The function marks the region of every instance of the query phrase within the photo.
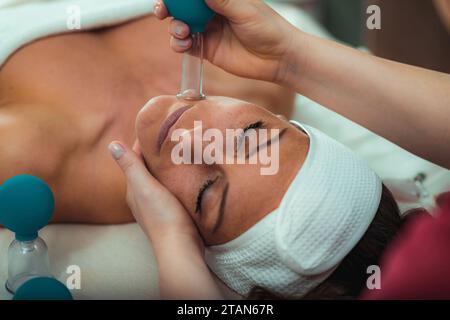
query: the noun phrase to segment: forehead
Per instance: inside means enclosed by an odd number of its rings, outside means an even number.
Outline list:
[[[204,107],[217,108],[221,109],[225,107],[230,107],[228,108],[239,106],[246,104],[245,102],[235,99],[224,97],[208,97],[204,100],[198,101],[190,101],[178,99],[174,96],[159,96],[149,100],[146,104],[140,111],[137,118],[138,122],[146,122],[151,119],[156,115],[160,115],[164,116],[166,114],[172,109],[187,106],[200,106]]]
[[[218,128],[233,128],[240,125],[244,122],[250,119],[255,120],[260,117],[266,119],[270,117],[276,117],[271,112],[261,107],[248,102],[243,101],[236,99],[224,97],[213,97],[211,98],[200,102],[194,105],[196,110],[195,112],[192,112],[192,118],[196,118],[199,120],[209,121],[210,124]]]
[[[184,102],[185,105],[192,106],[196,108],[200,112],[197,112],[197,116],[201,117],[202,114],[209,114],[211,113],[220,117],[229,115],[236,116],[239,114],[248,113],[253,113],[258,112],[265,113],[269,114],[269,112],[262,108],[253,104],[241,100],[225,97],[211,97],[204,100],[191,103],[188,102]]]
[[[249,118],[259,116],[268,116],[272,115],[269,111],[253,104],[240,100],[234,98],[214,96],[201,101],[192,101],[180,100],[170,96],[163,96],[150,100],[148,104],[143,108],[138,116],[137,123],[137,129],[146,129],[154,125],[159,126],[169,115],[172,111],[185,106],[192,106],[192,111],[184,116],[186,120],[193,121],[198,120],[207,121],[209,125],[219,128],[223,128],[229,126],[233,127],[232,123],[244,118]]]
[[[212,97],[208,97],[204,100],[194,102],[184,101],[180,101],[181,104],[195,106],[200,109],[209,108],[215,109],[215,111],[223,112],[227,112],[242,111],[242,108],[246,108],[249,112],[251,110],[255,111],[259,111],[269,113],[266,109],[263,108],[248,102],[233,98],[220,96],[214,96]]]

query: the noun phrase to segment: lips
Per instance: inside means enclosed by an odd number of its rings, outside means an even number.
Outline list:
[[[158,150],[160,150],[162,145],[167,137],[172,125],[173,127],[178,120],[183,114],[185,112],[191,108],[188,106],[179,109],[178,109],[171,114],[169,116],[164,122],[161,127],[160,130],[158,138]]]

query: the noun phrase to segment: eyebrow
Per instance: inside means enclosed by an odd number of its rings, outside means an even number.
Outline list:
[[[278,139],[279,142],[286,132],[288,128],[284,128],[276,137],[272,138],[264,143],[262,143],[256,147],[253,151],[248,153],[246,157],[246,159],[249,159],[251,155],[255,154],[253,153],[258,153],[265,148],[266,148],[270,147],[273,142],[274,139]]]
[[[229,187],[229,183],[227,183],[222,194],[222,197],[219,212],[219,216],[213,228],[212,232],[213,234],[220,228],[223,223],[224,217],[225,208],[228,194]]]

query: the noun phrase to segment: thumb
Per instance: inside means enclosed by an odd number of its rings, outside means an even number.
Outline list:
[[[242,1],[244,0],[205,0],[206,4],[214,11],[230,20],[239,19],[246,15],[252,7],[249,5],[248,0]]]
[[[129,149],[120,142],[114,141],[109,145],[108,149],[110,150],[111,154],[116,161],[123,172],[127,180],[128,184],[131,189],[136,191],[143,190],[152,186],[156,181],[153,176],[149,173],[142,160],[136,153]]]

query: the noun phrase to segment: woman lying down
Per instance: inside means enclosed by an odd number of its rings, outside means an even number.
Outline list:
[[[378,264],[381,255],[388,244],[392,241],[402,224],[397,206],[391,194],[372,170],[350,150],[314,128],[295,122],[289,122],[256,105],[224,97],[210,97],[203,101],[189,103],[168,95],[151,100],[139,113],[136,124],[138,141],[133,152],[118,141],[110,145],[111,153],[124,171],[128,181],[127,201],[137,220],[151,241],[157,258],[162,298],[223,298],[223,293],[216,284],[213,273],[232,291],[245,298],[306,298],[311,299],[356,298],[366,286],[369,266]],[[238,150],[244,150],[246,163],[212,161],[204,156],[202,161],[177,163],[177,156],[186,153],[192,161],[195,157],[195,140],[200,128],[203,132],[215,128],[215,140],[222,133],[225,141],[229,129],[242,129],[232,144]],[[263,155],[278,156],[279,169],[267,174],[261,174],[268,164],[253,160]],[[276,132],[257,135],[257,147],[251,145],[248,133]],[[203,156],[211,145],[204,138],[202,145]]]
[[[284,296],[325,298],[355,296],[365,283],[367,266],[376,264],[384,248],[399,228],[400,222],[395,203],[373,173],[357,160],[350,152],[311,128],[293,125],[254,105],[225,98],[211,98],[191,106],[170,96],[151,100],[138,117],[137,143],[153,176],[132,152],[126,152],[120,160],[129,175],[135,174],[142,185],[138,194],[128,187],[128,199],[135,216],[150,238],[158,258],[162,298],[221,298],[211,271],[235,292],[245,296],[268,292]],[[39,176],[51,186],[56,198],[55,222],[96,223],[101,224],[122,223],[134,221],[125,201],[125,178],[105,150],[111,139],[119,139],[129,145],[135,141],[135,120],[139,107],[153,95],[177,91],[179,66],[176,54],[165,45],[167,26],[150,15],[124,24],[97,30],[46,37],[23,46],[1,64],[0,75],[0,183],[15,175],[27,173]],[[193,129],[194,120],[202,121],[203,128],[264,130],[278,129],[280,133],[271,140],[271,146],[249,155],[248,164],[175,164],[171,157],[173,143],[167,138],[162,141],[161,127],[169,115],[181,108],[186,109],[167,134],[168,138],[176,128]],[[208,65],[206,93],[230,95],[270,108],[272,112],[290,114],[294,94],[276,86],[234,77]],[[250,163],[253,158],[279,146],[278,166]],[[263,175],[264,169],[277,169],[275,174]]]

